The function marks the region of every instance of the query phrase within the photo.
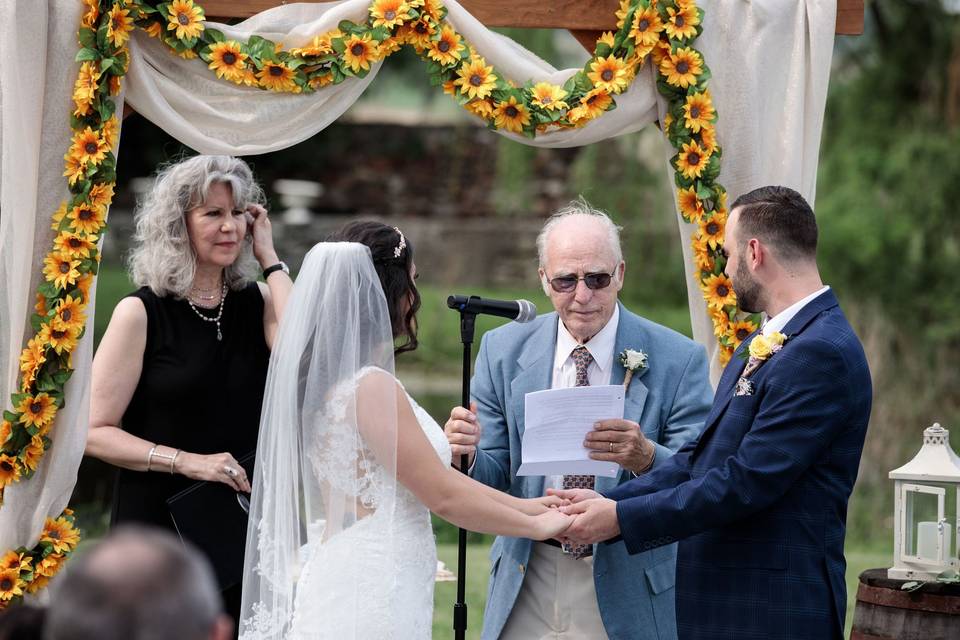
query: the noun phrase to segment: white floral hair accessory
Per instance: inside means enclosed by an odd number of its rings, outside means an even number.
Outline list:
[[[394,258],[399,258],[401,255],[404,249],[406,249],[407,245],[405,238],[402,232],[396,227],[394,227],[395,231],[399,234],[400,240],[397,246],[394,250]]]

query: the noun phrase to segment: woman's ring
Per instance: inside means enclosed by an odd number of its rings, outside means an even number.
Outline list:
[[[222,470],[228,475],[232,477],[234,477],[237,475],[237,471],[229,465],[225,465]]]

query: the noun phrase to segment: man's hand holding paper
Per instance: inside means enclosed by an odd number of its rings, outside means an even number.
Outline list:
[[[583,446],[591,450],[590,458],[594,460],[613,462],[637,475],[649,469],[653,465],[656,448],[653,443],[642,434],[639,424],[629,420],[618,418],[598,421],[586,435]]]

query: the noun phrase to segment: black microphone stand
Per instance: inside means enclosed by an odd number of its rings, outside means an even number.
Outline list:
[[[455,304],[452,295],[448,300],[448,306],[460,312],[460,329],[463,346],[462,379],[462,387],[461,406],[468,410],[470,409],[470,387],[472,358],[471,347],[474,337],[477,312],[472,310],[470,303],[475,297],[479,301],[479,297],[473,295],[465,305]],[[457,599],[454,605],[453,620],[453,626],[455,633],[455,640],[465,640],[465,634],[467,626],[467,605],[465,601],[465,586],[467,531],[459,527],[458,534],[458,546]],[[464,453],[460,458],[460,471],[464,474],[468,473],[468,456]]]

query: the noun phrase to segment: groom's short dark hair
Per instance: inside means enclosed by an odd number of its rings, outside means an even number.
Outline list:
[[[739,209],[738,236],[741,241],[751,238],[757,238],[773,247],[779,258],[787,261],[815,259],[816,253],[818,230],[813,210],[803,197],[793,189],[781,186],[765,186],[753,190],[737,198],[729,211]]]

